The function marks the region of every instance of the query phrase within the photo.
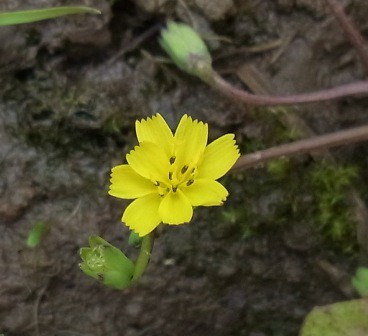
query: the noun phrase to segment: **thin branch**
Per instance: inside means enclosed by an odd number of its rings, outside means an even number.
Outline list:
[[[343,5],[336,0],[325,0],[341,27],[344,31],[347,37],[351,43],[355,48],[365,68],[366,73],[368,73],[368,46],[359,30],[350,18],[346,14],[344,10]]]
[[[131,41],[118,52],[110,58],[108,59],[107,64],[109,65],[114,63],[119,59],[123,57],[126,53],[131,52],[141,45],[144,42],[150,38],[157,32],[158,32],[161,27],[161,25],[160,24],[156,24],[145,31],[140,35]]]
[[[368,81],[359,81],[349,84],[339,86],[334,88],[322,90],[315,92],[302,94],[283,96],[273,96],[252,94],[252,93],[239,89],[223,79],[220,75],[213,71],[211,78],[208,83],[216,89],[230,97],[250,105],[266,106],[277,105],[286,105],[315,102],[332,100],[334,99],[358,95],[368,95]]]
[[[241,156],[233,168],[233,170],[238,170],[250,168],[273,159],[284,157],[288,157],[293,155],[307,153],[313,151],[322,150],[338,146],[364,141],[368,141],[368,126],[362,126],[351,129],[305,139],[259,151],[249,154]]]

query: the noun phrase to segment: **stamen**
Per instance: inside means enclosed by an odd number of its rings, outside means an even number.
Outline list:
[[[172,180],[173,178],[173,172],[169,172],[169,180]]]
[[[188,186],[189,186],[194,183],[194,180],[192,179],[190,180],[188,180],[186,184]]]
[[[158,187],[159,185],[160,187],[160,182],[159,181],[155,181],[154,185]]]
[[[175,192],[177,191],[177,186],[173,187],[172,186],[172,191]]]
[[[176,156],[172,156],[169,161],[171,165],[174,164],[175,160],[176,160]]]
[[[181,174],[184,174],[188,169],[189,168],[188,165],[184,165],[181,170]]]

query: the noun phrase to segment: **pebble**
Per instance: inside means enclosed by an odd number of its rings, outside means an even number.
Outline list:
[[[146,11],[150,13],[159,12],[161,12],[164,6],[168,1],[169,0],[135,0],[134,2],[141,8]]]

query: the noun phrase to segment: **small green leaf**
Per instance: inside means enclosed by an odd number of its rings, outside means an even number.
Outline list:
[[[354,278],[352,279],[352,283],[355,289],[360,295],[364,297],[367,296],[368,298],[368,268],[364,267],[359,267]]]
[[[308,315],[305,320],[301,331],[300,336],[357,336],[368,335],[368,299],[362,299],[358,300],[355,300],[337,303],[321,307],[314,308]]]
[[[68,15],[77,14],[87,13],[94,14],[102,14],[99,10],[89,7],[81,6],[65,6],[61,7],[56,7],[41,9],[30,10],[20,11],[6,12],[0,13],[0,26],[13,25],[28,23],[44,20],[55,18]]]
[[[39,245],[42,238],[47,231],[47,226],[45,222],[39,221],[34,224],[28,235],[26,243],[28,247],[33,248],[38,246]]]
[[[128,243],[130,246],[139,247],[141,246],[142,241],[143,237],[140,237],[138,234],[133,231],[132,230],[129,236]]]

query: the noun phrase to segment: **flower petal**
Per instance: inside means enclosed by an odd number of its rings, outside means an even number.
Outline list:
[[[179,166],[180,170],[182,166],[190,164],[196,165],[203,153],[205,149],[208,139],[208,124],[193,119],[185,114],[181,119],[175,133],[174,142],[175,140],[175,150],[176,162]]]
[[[166,122],[161,115],[157,113],[157,114],[151,117],[152,118],[143,119],[140,121],[136,121],[136,131],[137,137],[139,142],[151,142],[163,148],[168,157],[170,158],[172,154],[173,150],[173,136],[172,132]]]
[[[149,180],[136,173],[129,165],[120,165],[113,168],[112,170],[110,182],[111,182],[110,188],[108,193],[113,196],[120,198],[127,199],[132,199],[144,196],[150,193],[157,191],[157,188],[152,181]]]
[[[206,148],[203,155],[203,160],[199,163],[198,168],[199,173],[198,178],[211,179],[216,180],[224,175],[235,163],[240,156],[238,148],[235,144],[234,135],[232,134],[226,134],[209,144]]]
[[[163,182],[168,180],[168,175],[170,164],[169,160],[162,148],[155,144],[150,142],[143,142],[138,146],[137,146],[128,154],[126,156],[127,161],[134,171],[140,175],[152,181],[161,181]]]
[[[179,188],[176,192],[170,192],[166,195],[164,197],[161,202],[159,209],[159,213],[163,223],[175,225],[179,224],[183,224],[190,221],[192,217],[193,213],[193,209],[189,201],[182,192]]]
[[[189,200],[193,206],[213,206],[222,205],[228,196],[228,192],[224,186],[218,182],[213,180],[197,179],[194,182],[194,183],[184,189],[183,192]]]
[[[161,220],[158,210],[162,199],[158,193],[153,193],[140,198],[135,200],[126,208],[124,213],[122,217],[122,221],[131,229],[133,230],[141,237],[146,235],[152,231],[160,224]]]

